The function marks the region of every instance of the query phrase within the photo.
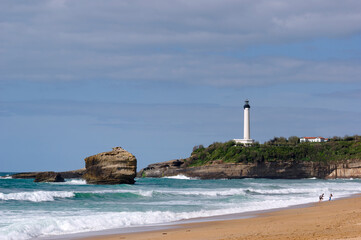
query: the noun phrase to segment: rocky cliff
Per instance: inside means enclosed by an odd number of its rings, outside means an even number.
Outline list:
[[[336,178],[361,178],[361,160],[352,160],[333,165],[332,172],[326,177],[331,179]]]
[[[214,162],[211,164],[194,167],[187,166],[187,160],[182,159],[180,160],[175,160],[153,164],[139,171],[138,177],[158,177],[182,175],[202,179],[220,179],[224,178],[228,179],[247,178],[276,178],[287,179],[310,178],[314,177],[319,178],[361,178],[361,160],[349,160],[342,163],[334,164],[330,164],[322,162],[298,161],[277,161],[267,162],[245,163],[230,163]]]
[[[134,179],[136,175],[136,169],[137,161],[134,155],[133,155],[120,147],[115,147],[112,151],[100,153],[86,158],[85,159],[86,170],[83,176],[87,183],[96,184],[132,184],[135,182]]]

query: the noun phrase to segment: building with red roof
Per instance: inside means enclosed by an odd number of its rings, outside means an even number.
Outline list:
[[[300,142],[326,142],[330,139],[327,138],[321,137],[302,137],[301,139],[300,137]]]

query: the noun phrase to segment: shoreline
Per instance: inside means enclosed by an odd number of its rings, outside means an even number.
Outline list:
[[[60,235],[43,237],[39,237],[36,239],[43,240],[76,240],[99,239],[103,239],[100,237],[107,236],[114,236],[130,234],[147,232],[162,231],[172,229],[182,228],[183,225],[204,223],[220,221],[237,220],[242,219],[246,219],[258,217],[263,214],[280,211],[287,209],[293,209],[309,207],[315,203],[302,203],[304,204],[291,205],[291,206],[276,208],[261,210],[250,211],[238,213],[225,214],[206,217],[199,217],[187,219],[180,220],[172,222],[161,223],[154,225],[131,226],[120,228],[86,232],[77,233]],[[346,197],[342,197],[335,200],[346,198],[350,198],[356,195],[357,194]]]
[[[111,229],[68,234],[52,236],[42,237],[36,238],[39,240],[98,240],[103,239],[103,237],[116,236],[141,233],[161,231],[183,228],[183,226],[188,226],[188,224],[194,224],[209,223],[213,222],[235,220],[255,218],[264,214],[290,209],[294,209],[310,207],[318,202],[312,202],[310,203],[306,203],[276,208],[261,210],[250,211],[238,213],[225,214],[205,217],[199,217],[187,219],[179,220],[173,222],[159,223],[155,225],[131,226],[120,228]],[[354,194],[349,196],[337,198],[335,201],[342,199],[357,197],[359,194]],[[361,192],[360,195],[361,198]]]
[[[118,239],[137,240],[153,240],[160,239],[164,240],[199,239],[220,239],[224,240],[247,239],[337,239],[351,238],[352,240],[361,239],[361,194],[355,194],[348,197],[344,197],[329,201],[318,202],[298,205],[282,208],[251,212],[216,216],[212,217],[191,219],[149,227],[137,227],[132,229],[140,231],[130,231],[121,233],[117,233],[109,231],[93,232],[84,233],[83,236],[68,235],[65,239],[90,240],[114,240]]]

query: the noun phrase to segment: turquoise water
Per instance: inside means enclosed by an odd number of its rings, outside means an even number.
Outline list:
[[[146,179],[138,179],[135,185],[88,185],[81,179],[70,179],[63,183],[34,183],[32,179],[13,179],[6,177],[7,173],[1,173],[0,184],[0,239],[30,239],[40,237],[59,236],[67,234],[121,228],[126,228],[130,226],[149,226],[186,219],[277,208],[318,201],[318,197],[321,193],[325,193],[326,197],[331,193],[338,198],[361,192],[361,181],[356,179],[336,180],[303,179],[299,180],[244,179],[232,180],[203,180],[191,179],[181,176],[176,178]]]

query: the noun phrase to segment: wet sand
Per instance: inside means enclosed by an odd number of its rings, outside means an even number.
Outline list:
[[[361,239],[361,196],[359,195],[354,197],[332,201],[324,201],[320,203],[315,203],[303,208],[294,208],[258,214],[256,217],[244,219],[204,222],[175,225],[173,228],[153,231],[100,236],[83,238],[83,240],[117,240],[121,239],[132,240],[184,240],[188,239],[201,240],[228,240],[253,239],[257,240],[296,239],[336,239],[340,240],[347,239],[352,240]]]

